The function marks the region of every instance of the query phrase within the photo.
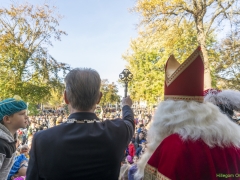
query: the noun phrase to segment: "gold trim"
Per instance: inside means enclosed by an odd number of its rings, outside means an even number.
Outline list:
[[[171,95],[165,95],[164,98],[164,100],[169,100],[167,99],[176,100],[191,101],[195,101],[203,103],[202,102],[204,101],[204,97],[202,96],[185,96]]]
[[[145,168],[145,171],[149,173],[154,174],[157,172],[157,169],[154,167],[148,164],[147,164]]]
[[[165,73],[165,78],[167,87],[168,86],[184,71],[196,58],[199,54],[200,55],[203,62],[203,59],[204,61],[202,52],[199,48],[199,46],[183,63],[179,66],[173,74],[169,77],[166,75],[166,72]],[[167,67],[166,71],[167,71],[168,67]]]
[[[165,176],[159,172],[157,172],[157,180],[171,180],[171,179]]]
[[[162,174],[163,173],[158,172],[157,168],[150,166],[152,165],[147,164],[145,168],[144,176],[143,180],[172,180],[170,179]]]

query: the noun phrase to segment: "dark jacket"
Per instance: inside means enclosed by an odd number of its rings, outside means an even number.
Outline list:
[[[65,123],[47,130],[39,132],[34,135],[32,146],[30,153],[30,159],[27,174],[27,180],[109,180],[117,180],[118,178],[121,162],[125,150],[133,135],[134,130],[133,113],[129,106],[123,106],[123,119],[107,120],[103,122],[83,123],[85,119],[89,120],[98,119],[94,113],[90,113],[84,112],[71,114],[68,119],[74,119],[79,120],[80,123]]]

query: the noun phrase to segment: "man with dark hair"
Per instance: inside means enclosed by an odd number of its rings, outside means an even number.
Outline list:
[[[97,180],[106,179],[117,180],[118,178],[121,162],[126,147],[127,147],[133,135],[135,127],[134,128],[133,113],[131,109],[132,103],[130,97],[123,98],[122,103],[122,119],[107,120],[101,123],[94,111],[102,96],[100,90],[101,80],[99,75],[94,69],[81,69],[77,68],[70,71],[65,79],[66,87],[64,95],[65,101],[69,108],[70,112],[67,122],[47,130],[36,133],[33,139],[32,147],[30,153],[30,159],[27,174],[27,180],[53,179],[64,180]]]

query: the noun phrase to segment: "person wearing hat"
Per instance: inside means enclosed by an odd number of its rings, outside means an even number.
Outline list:
[[[0,102],[0,180],[6,180],[10,170],[14,162],[15,155],[16,151],[17,133],[16,133],[19,128],[25,128],[28,124],[28,118],[26,114],[27,105],[24,101],[23,102],[19,96],[14,96],[14,98],[9,98],[4,100]]]
[[[240,129],[237,124],[229,120],[228,116],[222,113],[218,107],[208,102],[204,102],[204,63],[201,48],[197,48],[188,59],[181,64],[171,55],[165,67],[165,76],[164,99],[158,106],[148,132],[147,137],[148,147],[140,159],[137,164],[138,169],[135,175],[135,180],[143,179],[144,180],[152,179],[177,180],[215,180],[224,178],[230,180],[240,179]]]

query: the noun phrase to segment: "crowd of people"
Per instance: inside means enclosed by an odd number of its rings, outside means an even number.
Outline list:
[[[142,155],[145,151],[147,147],[147,143],[146,139],[147,133],[147,127],[148,123],[144,124],[142,124],[142,120],[140,119],[135,119],[136,126],[135,133],[128,146],[126,149],[126,150],[123,162],[122,162],[119,176],[119,180],[134,180],[134,173],[136,172],[137,168],[137,162],[139,158],[141,158]]]
[[[238,118],[234,118],[234,112],[240,112],[240,92],[232,90],[219,90],[209,89],[203,92],[203,78],[204,66],[200,49],[198,48],[181,66],[172,55],[169,59],[165,68],[166,73],[164,101],[160,103],[154,113],[136,115],[131,108],[133,103],[129,96],[122,99],[121,115],[117,114],[109,120],[107,118],[101,119],[96,115],[95,110],[102,97],[100,90],[101,80],[99,75],[95,70],[86,68],[78,68],[71,70],[65,79],[66,89],[64,93],[64,99],[69,109],[69,115],[55,115],[30,117],[26,115],[27,104],[19,97],[9,98],[0,102],[0,180],[36,180],[45,179],[76,180],[80,179],[89,180],[103,179],[108,180],[146,180],[150,179],[179,180],[206,180],[224,178],[232,180],[240,178],[240,130]]]
[[[9,174],[9,179],[15,179],[26,176],[26,173],[29,156],[29,152],[31,147],[33,137],[35,133],[60,125],[67,122],[67,118],[64,114],[52,113],[47,115],[32,116],[28,116],[28,124],[26,128],[22,128],[17,131],[18,136],[17,151],[17,156],[11,170]],[[152,114],[140,113],[142,114],[135,114],[136,119],[135,117],[134,121],[136,126],[134,134],[129,144],[126,148],[124,155],[125,155],[121,164],[121,168],[119,176],[119,179],[134,179],[133,176],[137,168],[136,167],[137,160],[139,159],[144,152],[146,148],[147,125],[149,124],[151,120]],[[120,112],[116,112],[114,118],[105,119],[101,119],[101,121],[110,120],[118,118]],[[15,171],[18,169],[20,171]]]
[[[52,113],[47,115],[32,116],[28,116],[28,124],[26,128],[22,128],[17,131],[18,136],[17,149],[17,154],[14,162],[8,176],[7,180],[11,180],[13,179],[18,180],[25,179],[26,174],[27,170],[29,157],[29,153],[31,146],[33,135],[38,132],[50,128],[66,123],[67,119],[67,116],[63,114],[57,114]],[[153,114],[147,114],[141,113],[143,114],[135,114],[135,120],[134,118],[135,126],[135,132],[129,144],[126,148],[123,160],[121,166],[119,176],[119,180],[134,180],[134,175],[137,170],[137,162],[139,158],[140,158],[147,148],[147,140],[146,140],[148,128]],[[236,121],[236,123],[239,123],[238,117],[238,113],[234,113],[234,116],[231,117],[233,121]],[[119,112],[116,112],[114,117],[112,119],[118,118]],[[107,120],[105,117],[102,121]],[[108,120],[111,120],[110,116]]]

